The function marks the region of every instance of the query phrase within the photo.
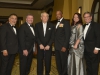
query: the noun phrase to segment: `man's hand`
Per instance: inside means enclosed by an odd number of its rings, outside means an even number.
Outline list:
[[[45,48],[45,50],[49,50],[50,48],[50,46],[48,44]]]
[[[4,56],[8,56],[8,54],[7,50],[3,50],[3,54]]]
[[[95,49],[94,50],[94,54],[98,54],[99,51]]]
[[[64,47],[62,47],[61,51],[64,52],[66,51],[66,48]]]
[[[40,49],[44,50],[44,46],[42,44],[38,45],[40,46]]]
[[[24,56],[28,56],[28,51],[27,50],[23,50],[23,54]]]

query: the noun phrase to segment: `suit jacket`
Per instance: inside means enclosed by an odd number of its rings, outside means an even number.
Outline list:
[[[92,52],[92,54],[95,47],[99,48],[100,46],[100,31],[99,33],[100,29],[100,25],[99,24],[95,22],[91,22],[91,23],[86,34],[86,36],[84,42],[85,47],[85,51]],[[85,27],[87,25],[84,25],[84,29]]]
[[[57,50],[61,50],[62,47],[64,47],[68,49],[69,47],[69,42],[71,31],[70,25],[69,22],[64,19],[62,19],[62,20],[58,26],[56,30],[56,26],[55,29],[55,49]]]
[[[0,35],[0,39],[1,51],[3,50],[7,50],[8,52],[8,54],[13,54],[17,53],[18,49],[18,40],[17,33],[16,35],[13,29],[9,23],[8,23],[6,24],[5,24],[1,26]],[[17,31],[17,30],[16,29],[16,31]]]
[[[19,39],[19,45],[20,49],[19,52],[22,52],[24,50],[28,50],[29,54],[31,51],[31,49],[32,51],[34,46],[35,40],[35,34],[34,36],[31,30],[29,25],[25,22],[25,23],[20,26],[18,35]],[[33,28],[34,30],[34,27]],[[35,33],[35,30],[34,31]]]
[[[48,45],[51,46],[54,40],[54,25],[52,23],[48,22],[47,23],[46,33],[44,37],[43,25],[42,22],[40,22],[35,25],[36,35],[36,40],[38,44],[38,45],[43,44],[44,46]]]

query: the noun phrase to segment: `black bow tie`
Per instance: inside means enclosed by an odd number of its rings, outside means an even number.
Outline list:
[[[31,24],[30,27],[33,27]]]
[[[84,25],[88,25],[90,24],[86,24]]]
[[[14,27],[15,29],[15,26],[11,26]]]
[[[59,20],[56,22],[61,22]]]

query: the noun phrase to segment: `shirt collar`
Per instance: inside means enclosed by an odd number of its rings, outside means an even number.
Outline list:
[[[13,25],[9,23],[11,26],[16,26],[14,25]]]
[[[88,26],[90,26],[91,23],[86,24],[88,23],[85,24]]]
[[[32,25],[27,22],[26,23],[30,26],[30,25]]]
[[[43,23],[43,25],[47,25],[47,23]]]
[[[59,21],[61,22],[63,18],[63,16]]]

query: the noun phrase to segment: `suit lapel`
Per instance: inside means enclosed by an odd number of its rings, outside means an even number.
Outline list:
[[[29,30],[32,34],[33,36],[34,34],[32,32],[32,31],[27,23],[26,24],[26,25]]]
[[[10,29],[10,30],[15,34],[13,35],[17,35],[17,31],[16,29],[16,34],[15,33],[13,29],[9,23],[8,22],[8,26]]]
[[[40,29],[43,36],[44,36],[43,24],[41,21]]]
[[[86,38],[89,33],[91,29],[91,25],[92,25],[91,23],[87,31],[86,36]]]
[[[45,35],[45,37],[48,32],[49,27],[49,23],[47,23],[46,31]]]
[[[62,19],[57,28],[55,26],[56,32],[59,28],[59,26],[62,22],[63,24],[64,19]],[[56,23],[56,25],[57,25],[57,24]]]

